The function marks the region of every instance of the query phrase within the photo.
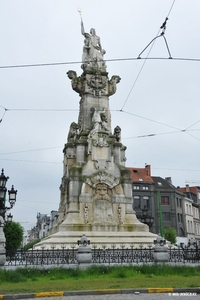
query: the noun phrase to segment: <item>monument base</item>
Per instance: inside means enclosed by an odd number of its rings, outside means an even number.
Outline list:
[[[79,225],[80,230],[63,230],[64,228],[53,234],[48,236],[34,246],[34,249],[42,249],[43,246],[46,249],[50,249],[54,246],[54,249],[60,249],[64,246],[67,248],[71,248],[72,245],[78,247],[77,241],[81,239],[81,238],[84,233],[89,241],[90,239],[91,248],[94,244],[98,248],[102,248],[102,246],[106,246],[108,248],[112,247],[114,243],[116,248],[121,248],[122,244],[126,248],[130,248],[131,246],[138,247],[142,244],[144,248],[145,247],[153,245],[154,241],[157,237],[157,235],[149,232],[148,230],[148,226],[138,222],[138,226],[140,224],[147,230],[139,231],[138,232],[137,227],[135,231],[125,231],[126,227],[121,229],[123,231],[110,230],[115,228],[112,228],[108,225],[104,227],[104,230],[98,231],[86,231],[82,230],[81,226]],[[131,228],[128,229],[131,230]]]

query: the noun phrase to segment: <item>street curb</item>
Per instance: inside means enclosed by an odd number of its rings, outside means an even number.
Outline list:
[[[182,293],[186,295],[191,295],[200,294],[200,287],[196,287],[192,288],[141,288],[135,289],[137,288],[131,289],[112,289],[92,290],[88,290],[68,291],[48,292],[44,292],[25,294],[16,294],[0,295],[0,299],[6,300],[21,299],[35,298],[50,297],[74,296],[79,295],[90,295],[121,294],[132,294],[153,293],[166,293],[173,294]]]

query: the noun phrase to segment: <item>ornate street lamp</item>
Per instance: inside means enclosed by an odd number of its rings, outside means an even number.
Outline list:
[[[6,205],[6,196],[7,190],[6,185],[7,181],[9,178],[4,175],[4,170],[3,168],[0,177],[0,216],[2,216],[5,221],[5,213],[12,208],[15,204],[16,200],[17,190],[15,190],[13,184],[11,190],[8,190],[9,198],[8,202],[9,200],[10,205],[8,208]],[[8,222],[12,221],[12,217],[10,213],[8,216]]]
[[[143,223],[149,226],[149,228],[151,228],[153,224],[154,220],[154,216],[153,218],[149,213],[148,215],[148,208],[146,208],[146,205],[142,210],[142,214],[140,215],[136,215],[138,220]]]

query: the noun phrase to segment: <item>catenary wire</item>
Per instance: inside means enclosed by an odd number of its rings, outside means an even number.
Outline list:
[[[109,62],[113,62],[128,61],[132,61],[141,60],[139,61],[146,60],[159,60],[178,61],[183,61],[200,62],[200,58],[194,58],[188,57],[190,58],[184,57],[174,57],[170,59],[168,58],[170,57],[147,57],[145,58],[132,57],[128,58],[119,58],[107,59],[104,61]],[[54,66],[64,65],[77,64],[82,64],[82,62],[80,61],[74,61],[72,62],[62,62],[50,63],[32,64],[11,65],[8,65],[0,66],[0,69],[4,69],[21,68],[39,67]]]
[[[1,162],[2,160],[7,161],[13,161],[22,162],[37,163],[52,164],[62,164],[62,162],[58,162],[44,161],[38,161],[26,160],[12,159],[7,159],[5,158],[1,159],[0,157]]]
[[[59,149],[63,148],[63,146],[56,146],[52,147],[40,148],[24,150],[8,152],[0,153],[0,157],[2,155],[7,155],[18,154],[30,152],[42,151],[46,150]],[[130,139],[143,138],[152,137],[162,135],[177,133],[183,133],[186,131],[184,130],[179,130],[170,132],[157,133],[153,133],[141,135],[134,136],[130,137],[125,137],[121,139],[125,140]],[[194,130],[189,130],[192,131],[200,131],[200,129],[192,129]],[[2,159],[0,159],[0,160],[4,160]],[[39,162],[41,161],[36,161]],[[31,160],[30,162],[32,162]]]
[[[130,90],[125,100],[123,105],[122,106],[121,110],[123,110],[133,90],[137,82],[144,67],[146,63],[150,53],[153,47],[156,40],[159,36],[163,36],[164,37],[164,32],[165,30],[163,30],[163,35],[161,33],[161,35],[159,34],[161,30],[162,26],[161,26],[158,31],[156,36],[151,42],[145,49],[152,43],[152,44],[147,54],[147,57],[145,58],[143,63],[139,71],[137,76],[136,77]],[[165,28],[166,30],[166,23],[173,7],[175,2],[175,0],[174,0],[171,6],[167,16],[164,23],[163,24],[165,23]],[[166,40],[165,38],[165,40],[166,45],[168,49],[168,46]],[[137,57],[141,59],[140,55]],[[171,55],[170,53],[170,57],[171,59]],[[168,50],[169,52],[169,49]],[[143,51],[144,53],[144,50]]]
[[[181,131],[182,129],[172,126],[168,124],[167,124],[157,121],[151,119],[146,117],[143,117],[139,115],[129,112],[122,110],[124,111],[120,110],[118,111],[121,112],[131,115],[132,115],[136,117],[144,119],[148,121],[149,121],[162,125],[175,129]]]

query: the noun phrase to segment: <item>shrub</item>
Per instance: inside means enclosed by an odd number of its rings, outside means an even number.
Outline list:
[[[176,242],[176,239],[177,235],[175,229],[171,227],[167,227],[166,229],[165,227],[164,234],[164,238],[169,241],[173,244],[177,243]]]

